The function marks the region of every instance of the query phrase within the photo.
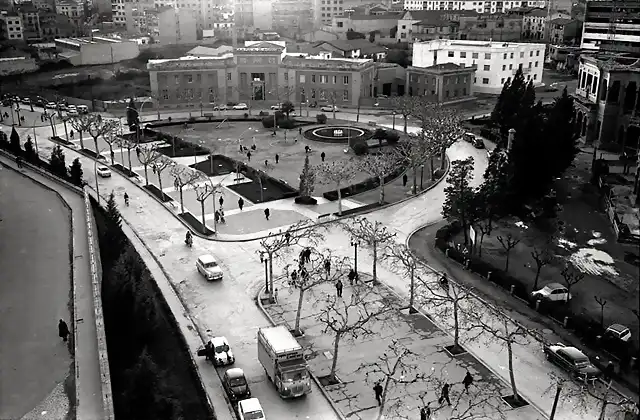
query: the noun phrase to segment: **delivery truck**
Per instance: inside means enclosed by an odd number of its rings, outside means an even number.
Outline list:
[[[258,329],[258,358],[264,369],[268,378],[273,382],[282,398],[295,398],[311,392],[310,377],[302,348],[285,325]]]

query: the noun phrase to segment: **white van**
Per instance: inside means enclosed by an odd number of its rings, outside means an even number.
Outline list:
[[[259,401],[257,398],[248,398],[250,399],[243,400],[238,403],[238,415],[240,420],[266,420],[263,410]]]
[[[85,105],[78,105],[77,108],[78,113],[81,114],[87,114],[89,111],[88,107]]]

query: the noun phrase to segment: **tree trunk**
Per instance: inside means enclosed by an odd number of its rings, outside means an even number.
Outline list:
[[[441,159],[440,166],[440,170],[443,171],[444,171],[445,167],[446,155],[446,148],[444,147],[442,147],[440,158]]]
[[[96,157],[97,159],[99,156],[99,152],[97,140],[97,137],[95,137],[93,138],[94,142]]]
[[[478,257],[481,257],[482,255],[482,247],[484,236],[485,236],[485,232],[481,230],[481,235],[479,244],[478,249]]]
[[[184,213],[183,193],[183,187],[181,184],[179,188],[180,201],[181,209],[181,213]]]
[[[273,276],[273,253],[269,253],[269,286],[270,292],[273,298],[274,291]]]
[[[414,271],[412,268],[410,271],[410,292],[409,313],[414,313],[418,311],[414,308],[415,300],[415,278]]]
[[[122,166],[124,169],[125,165],[124,154],[124,148],[122,146],[120,147],[121,157]]]
[[[416,195],[417,193],[417,167],[415,164],[413,167],[413,195]]]
[[[114,159],[114,154],[113,150],[112,145],[113,144],[109,143],[110,152],[111,164],[113,165],[115,164]]]
[[[129,171],[132,171],[131,156],[131,150],[129,147],[128,152],[128,165]]]
[[[164,194],[162,186],[161,176],[161,172],[159,171],[157,171],[159,185],[160,191],[161,191],[163,195]],[[163,196],[164,198],[164,195]]]
[[[262,182],[262,178],[258,173],[258,177],[260,192],[260,201],[263,202],[264,202],[264,200],[263,191],[264,191]]]
[[[507,249],[506,256],[505,273],[508,272],[510,259],[510,251],[508,250]]]
[[[201,206],[202,224],[202,233],[206,235],[205,216],[204,200],[200,201]]]
[[[374,241],[372,248],[373,260],[373,282],[375,283],[377,279],[377,243]]]
[[[338,215],[341,216],[342,214],[342,201],[341,203],[342,198],[340,186],[340,184],[337,184],[338,202]]]
[[[518,395],[513,367],[513,357],[512,344],[511,339],[508,339],[507,342],[508,358],[510,382],[514,399],[518,401],[520,400],[520,396]],[[508,332],[508,328],[504,331]]]
[[[384,204],[384,200],[385,196],[384,191],[384,177],[380,175],[379,180],[380,184],[379,189],[380,187],[380,193],[379,204],[382,205]]]
[[[454,299],[453,302],[453,307],[454,329],[454,345],[456,348],[459,347],[459,304],[458,299]]]
[[[403,115],[404,123],[404,133],[407,134],[407,115]]]
[[[148,176],[147,164],[142,165],[144,166],[145,181],[145,185],[147,186],[149,185]]]
[[[539,278],[541,271],[542,267],[541,265],[537,265],[536,273],[534,281],[533,289],[531,290],[535,291],[537,289]]]
[[[299,293],[299,299],[297,309],[295,324],[294,331],[296,335],[300,335],[300,326],[301,312],[303,304],[303,298],[305,290],[305,289],[301,287]]]
[[[434,160],[433,156],[430,156],[430,180],[432,180],[433,182],[434,176]]]
[[[330,373],[330,377],[332,381],[336,381],[336,372],[338,356],[339,346],[341,336],[341,332],[337,332],[335,337],[334,340],[334,351],[331,369]]]
[[[83,136],[83,131],[79,130],[78,131],[80,138],[80,143],[81,149],[84,149]]]

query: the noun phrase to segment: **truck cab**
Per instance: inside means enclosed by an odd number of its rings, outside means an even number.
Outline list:
[[[263,328],[258,331],[258,358],[264,369],[269,379],[273,382],[282,398],[295,398],[311,392],[310,377],[302,348],[289,331],[285,325],[267,328]]]

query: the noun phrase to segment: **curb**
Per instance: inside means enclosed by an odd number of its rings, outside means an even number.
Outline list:
[[[316,375],[314,374],[307,368],[309,374],[320,390],[322,394],[334,411],[340,420],[347,420],[347,419],[337,406],[323,387],[320,382]],[[264,315],[269,321],[272,326],[276,326],[277,325],[273,319],[268,313],[265,309],[262,303],[260,298],[265,292],[265,287],[261,286],[257,294],[256,295],[255,300],[257,305]]]

